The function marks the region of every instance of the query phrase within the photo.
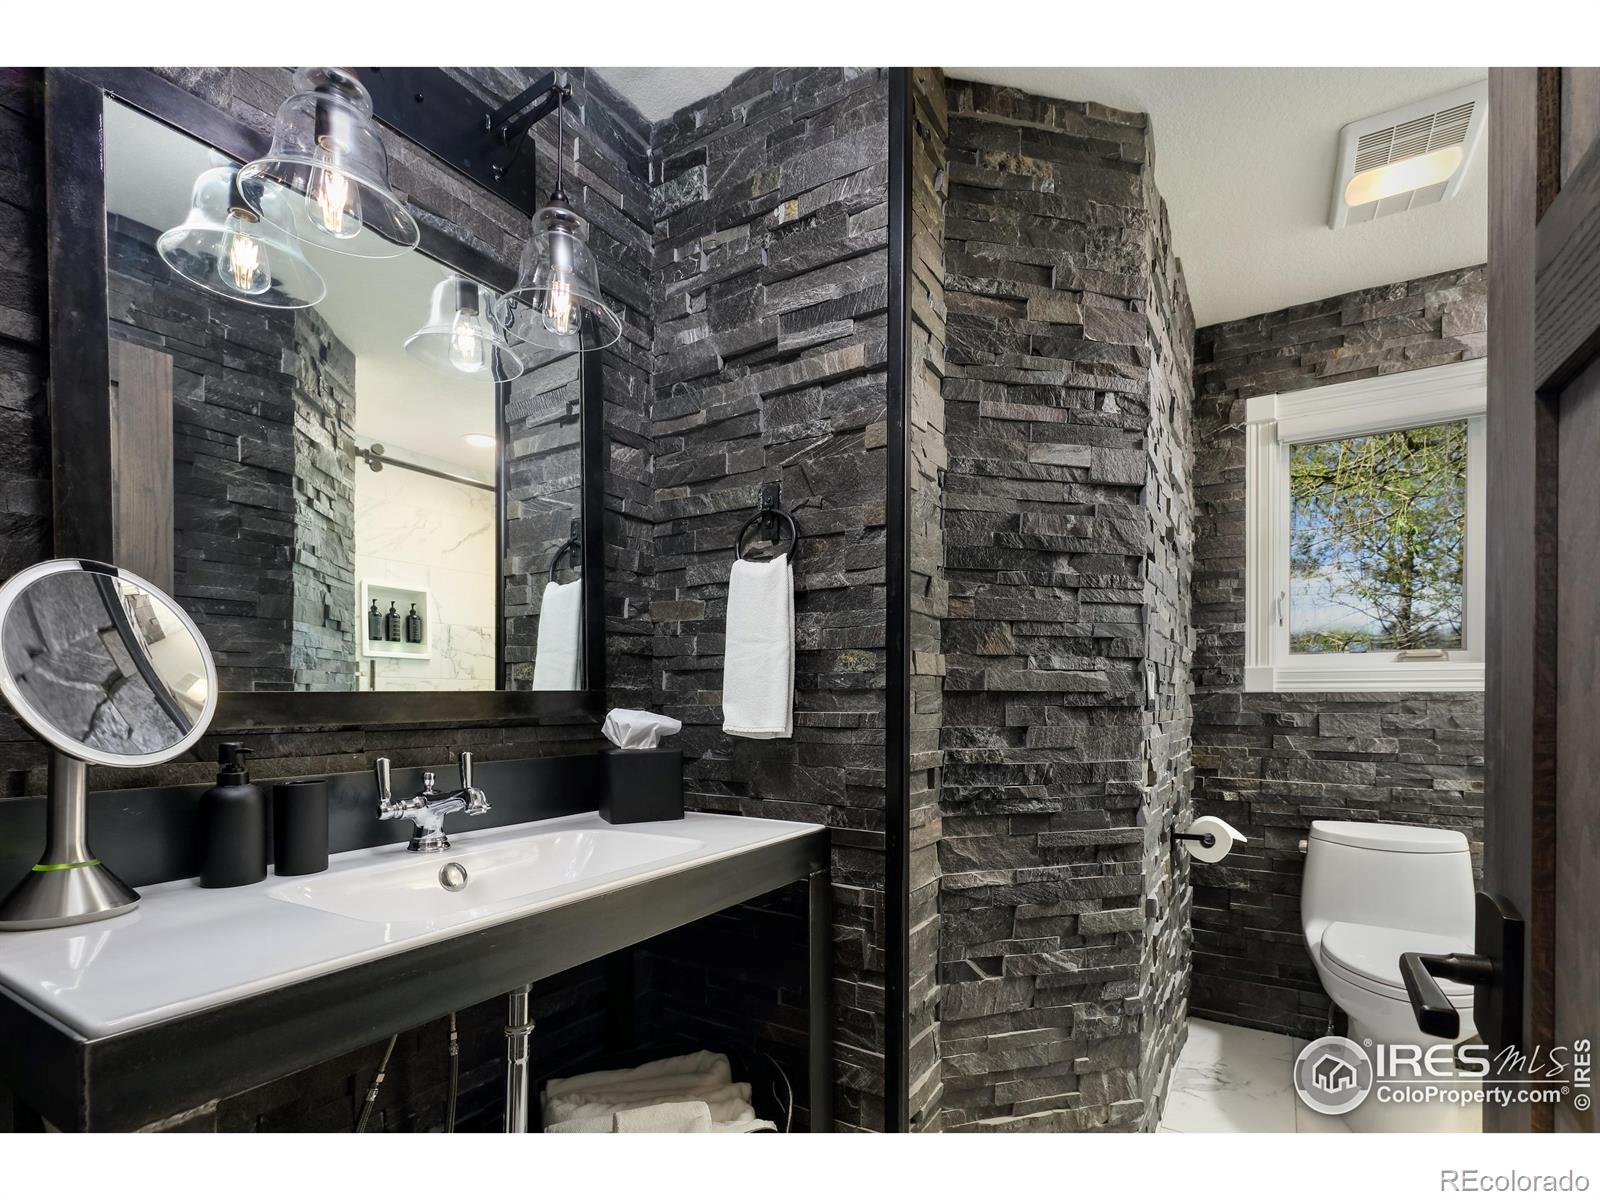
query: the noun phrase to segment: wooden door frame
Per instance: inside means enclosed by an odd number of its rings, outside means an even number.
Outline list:
[[[1558,478],[1557,430],[1560,388],[1596,355],[1600,341],[1600,220],[1600,144],[1592,145],[1576,164],[1570,137],[1563,169],[1562,71],[1550,68],[1507,68],[1490,72],[1489,161],[1489,518],[1485,718],[1486,787],[1484,889],[1508,898],[1528,923],[1523,1046],[1550,1048],[1555,1045],[1557,828]],[[1548,1131],[1556,1126],[1551,1104],[1484,1106],[1486,1131]]]

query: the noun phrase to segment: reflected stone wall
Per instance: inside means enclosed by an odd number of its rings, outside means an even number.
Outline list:
[[[155,348],[173,358],[175,599],[190,612],[213,650],[223,691],[282,690],[353,690],[357,684],[354,576],[354,357],[314,310],[274,310],[229,301],[184,282],[155,253],[157,231],[119,215],[108,218],[108,302],[113,337]]]

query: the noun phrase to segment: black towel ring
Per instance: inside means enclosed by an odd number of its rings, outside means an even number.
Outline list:
[[[742,526],[735,540],[734,555],[736,561],[770,561],[770,559],[746,560],[743,544],[745,537],[757,523],[770,521],[775,517],[786,523],[790,543],[786,552],[792,565],[795,558],[801,536],[798,526],[792,515],[779,506],[780,488],[776,482],[762,484],[759,495],[759,509]]]
[[[572,559],[570,569],[581,572],[582,556],[580,534],[580,521],[574,517],[571,524],[569,537],[555,552],[550,562],[548,570],[548,580],[552,583],[556,581],[556,576],[561,567],[561,559],[570,553]]]

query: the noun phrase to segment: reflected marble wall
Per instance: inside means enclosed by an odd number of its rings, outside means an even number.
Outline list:
[[[431,656],[424,660],[362,656],[361,667],[362,690],[370,689],[374,664],[378,690],[446,691],[495,689],[495,494],[390,466],[377,473],[358,463],[355,490],[355,556],[358,587],[362,579],[430,591],[433,603]],[[388,446],[386,451],[396,457],[417,458],[403,447]]]

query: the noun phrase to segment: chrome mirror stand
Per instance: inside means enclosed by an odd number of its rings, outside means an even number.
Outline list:
[[[0,903],[0,931],[38,929],[72,925],[116,916],[134,909],[139,902],[139,895],[96,859],[88,846],[86,830],[87,800],[87,763],[53,748],[49,768],[45,849],[39,862]]]

